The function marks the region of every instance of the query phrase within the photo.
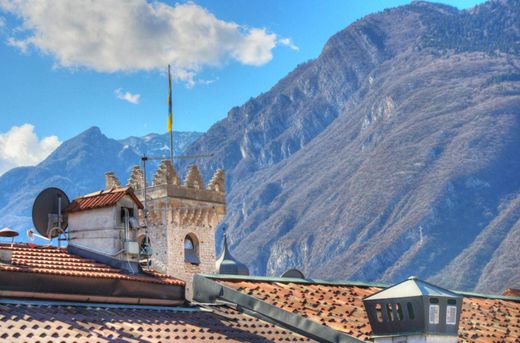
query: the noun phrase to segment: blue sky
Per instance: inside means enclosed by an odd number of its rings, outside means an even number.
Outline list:
[[[98,126],[109,137],[122,138],[132,135],[141,136],[151,132],[164,132],[166,128],[167,79],[165,72],[168,63],[172,63],[177,74],[173,89],[174,129],[204,131],[227,114],[228,110],[269,89],[298,64],[317,57],[328,38],[354,21],[368,14],[410,2],[397,0],[373,0],[357,1],[335,0],[320,1],[308,0],[236,0],[180,2],[167,1],[151,3],[144,0],[131,0],[124,6],[120,0],[96,0],[82,8],[81,1],[66,2],[46,1],[41,2],[0,0],[0,174],[10,167],[37,163],[61,142],[74,136],[92,126]],[[483,1],[465,0],[441,1],[462,8],[471,7]],[[29,153],[28,146],[39,147]]]

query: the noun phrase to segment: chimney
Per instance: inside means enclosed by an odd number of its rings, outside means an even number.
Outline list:
[[[105,189],[109,190],[113,188],[117,188],[121,187],[120,181],[117,178],[112,171],[105,173]]]
[[[418,279],[413,276],[404,281],[368,297],[363,300],[372,329],[374,342],[379,343],[388,343],[392,342],[407,343],[421,342],[426,343],[440,342],[447,343],[457,343],[457,338],[463,297],[450,291]]]

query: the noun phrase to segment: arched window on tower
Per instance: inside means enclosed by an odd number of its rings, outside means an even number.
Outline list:
[[[200,264],[199,255],[199,244],[197,239],[196,236],[192,234],[188,234],[184,239],[184,250],[185,262],[186,262],[197,265]]]

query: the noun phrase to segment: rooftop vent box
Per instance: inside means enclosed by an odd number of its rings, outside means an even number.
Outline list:
[[[125,241],[124,245],[124,249],[126,254],[135,256],[139,255],[139,246],[138,242],[132,241]]]
[[[12,260],[12,250],[2,250],[4,249],[0,250],[0,263],[4,263],[11,264]]]
[[[444,342],[456,342],[463,297],[457,294],[414,277],[411,277],[404,281],[370,296],[363,300],[372,329],[375,342],[395,342],[395,338],[400,338],[402,342],[436,342],[441,335]]]

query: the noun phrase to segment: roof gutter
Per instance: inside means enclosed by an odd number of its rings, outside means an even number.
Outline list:
[[[21,291],[10,291],[0,290],[0,297],[31,299],[41,299],[57,301],[68,301],[92,303],[121,304],[148,305],[159,306],[159,305],[166,306],[175,306],[185,304],[184,300],[172,300],[158,299],[144,298],[122,297],[104,296],[88,295],[76,294],[54,293],[31,292]]]
[[[203,275],[195,274],[193,282],[193,299],[202,303],[213,303],[217,300],[224,300],[235,304],[246,313],[261,319],[268,321],[304,336],[320,342],[347,342],[345,343],[364,342],[359,339],[328,327],[324,326],[297,314],[288,312],[280,308],[226,286],[214,280]]]
[[[291,283],[308,284],[320,285],[343,286],[375,287],[380,288],[386,288],[391,286],[391,284],[371,282],[351,281],[330,281],[312,278],[305,278],[305,279],[289,277],[274,277],[270,276],[242,275],[214,274],[199,274],[211,279],[238,281],[248,281],[271,282]]]

